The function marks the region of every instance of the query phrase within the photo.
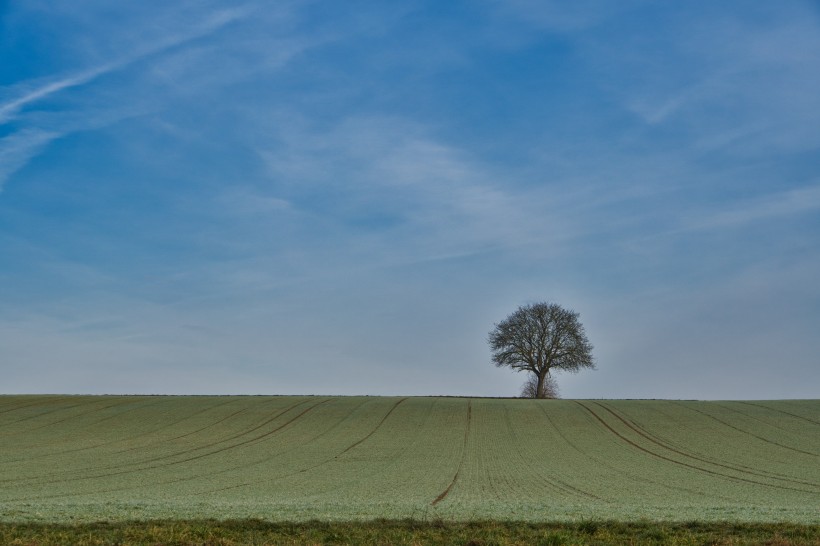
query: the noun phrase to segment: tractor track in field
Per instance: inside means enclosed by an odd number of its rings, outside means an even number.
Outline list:
[[[91,426],[95,426],[106,421],[119,418],[124,414],[136,411],[144,410],[146,408],[159,405],[163,403],[160,397],[147,396],[145,397],[139,397],[138,401],[130,400],[125,404],[132,402],[139,405],[124,410],[124,411],[107,416],[88,424],[86,428]],[[66,440],[60,440],[60,444]]]
[[[58,400],[64,400],[70,398],[63,396],[58,396],[56,397],[52,397],[35,400],[36,401],[23,404],[19,404],[15,401],[8,404],[13,407],[5,409],[0,409],[0,414],[10,412],[29,407],[40,405]],[[0,426],[4,425],[6,423],[0,423]]]
[[[149,467],[80,478],[69,480],[57,480],[50,482],[44,482],[38,483],[35,485],[45,485],[53,483],[64,483],[68,481],[77,481],[102,477],[108,477],[162,468],[196,460],[219,453],[260,440],[273,434],[286,427],[312,410],[317,407],[332,400],[332,398],[328,398],[311,406],[286,422],[277,427],[258,436],[230,446],[227,446],[211,452],[190,457],[186,459],[155,465]],[[75,496],[133,490],[137,487],[130,486],[126,487],[89,492],[68,493],[64,494],[29,497],[20,499],[14,499],[4,502],[16,502],[47,499],[64,498]],[[282,415],[286,410],[278,415]],[[296,406],[291,406],[291,409]]]
[[[133,486],[122,487],[114,489],[107,489],[94,492],[95,494],[104,493],[113,493],[125,491],[132,491],[146,487],[150,487],[160,485],[170,485],[197,480],[205,476],[211,477],[219,474],[223,474],[242,468],[247,468],[256,464],[269,460],[267,458],[260,461],[256,461],[250,465],[244,464],[216,471],[210,471],[205,474],[198,474],[191,476],[187,476],[180,478],[149,483],[149,484]],[[277,453],[277,456],[298,449],[299,445],[290,449]],[[329,401],[333,399],[328,399],[315,405],[301,413],[305,413],[314,407]],[[312,441],[328,433],[328,430],[309,440]],[[195,496],[211,492],[201,492],[190,495],[186,495],[186,497]],[[293,409],[294,406],[291,407],[280,413],[280,415],[288,411],[288,409]],[[335,428],[340,423],[337,423],[327,430]],[[292,422],[302,415],[299,415],[290,421]],[[214,491],[219,491],[223,489],[232,489],[232,487],[224,488]],[[245,411],[250,408],[244,408],[239,411]],[[289,422],[280,427],[283,428],[291,422]],[[238,487],[253,484],[242,484]],[[226,420],[223,417],[220,422]],[[61,494],[61,498],[67,496]],[[271,481],[269,478],[264,481]],[[83,495],[88,493],[80,493]],[[67,495],[71,497],[75,495]],[[233,415],[239,412],[235,412]]]
[[[26,417],[12,421],[7,421],[3,423],[0,423],[0,428],[16,424],[22,422],[48,415],[52,413],[90,404],[98,403],[98,400],[89,400],[91,401],[80,402],[80,403],[62,407],[58,407],[45,412],[33,415],[30,415]],[[9,434],[0,433],[3,437],[15,435],[17,432]]]
[[[6,438],[22,434],[27,434],[33,431],[49,427],[87,415],[99,412],[114,407],[128,404],[131,401],[118,401],[118,402],[97,408],[92,409],[81,413],[69,416],[59,420],[50,422],[36,427],[28,428],[22,431],[14,432],[2,435],[3,438]]]
[[[18,459],[6,461],[8,463],[33,460],[90,450],[130,441],[157,433],[168,428],[175,426],[186,420],[221,406],[236,402],[236,400],[228,400],[228,401],[208,407],[182,418],[178,420],[172,421],[156,429],[131,436],[110,441],[83,447],[47,453],[22,459]],[[117,454],[139,449],[165,442],[180,439],[202,431],[218,424],[237,414],[247,410],[246,408],[199,429],[182,435],[171,438],[145,444],[135,447],[112,452],[112,454]],[[118,417],[125,413],[142,409],[146,406],[126,410],[114,416],[107,417],[89,424],[87,428],[114,417]],[[83,469],[76,469],[73,472],[79,471]],[[101,467],[94,467],[98,469]]]
[[[23,400],[22,402],[16,399],[9,399],[4,401],[4,402],[0,408],[0,414],[6,413],[41,403],[40,401]]]
[[[15,405],[19,403],[19,400],[18,400],[12,396],[6,395],[0,395],[0,413],[4,413],[6,410],[4,409]]]
[[[247,468],[256,464],[261,464],[271,458],[266,458],[250,464],[244,464],[216,471],[210,471],[205,474],[199,474],[168,480],[153,482],[149,484],[97,491],[95,494],[104,493],[128,491],[132,491],[146,487],[161,485],[170,485],[197,480],[205,476],[210,477],[240,469]],[[187,496],[196,496],[208,493],[231,489],[253,484],[251,483],[245,483],[234,486],[218,489],[211,491],[198,492]],[[322,436],[340,424],[345,419],[343,419],[327,430],[315,437],[311,438],[308,442],[314,441],[317,438]],[[297,446],[277,453],[278,457],[302,446]],[[294,472],[284,476],[280,476],[263,480],[266,482],[290,475],[298,474],[300,472]],[[333,399],[329,399],[319,403],[327,402]],[[245,411],[249,408],[244,408],[240,411]],[[362,402],[357,408],[363,404]],[[253,483],[261,483],[258,481]]]
[[[396,408],[408,398],[406,396],[395,403],[376,426],[373,430],[372,430],[365,436],[359,440],[352,444],[346,448],[341,452],[334,457],[334,459],[337,458],[347,452],[364,442],[377,432],[378,430]]]
[[[114,451],[113,454],[118,454],[141,449],[145,449],[146,447],[164,444],[173,441],[188,437],[218,425],[250,409],[246,407],[238,410],[224,417],[205,426],[190,432],[169,438],[159,440],[135,447]],[[229,400],[229,401],[206,408],[177,421],[173,421],[160,428],[153,431],[136,436],[127,439],[128,441],[164,430],[177,425],[186,420],[221,406],[236,402],[236,400]]]
[[[119,464],[79,468],[46,474],[41,474],[35,477],[15,478],[0,480],[0,483],[15,482],[32,482],[32,480],[39,480],[45,478],[50,478],[63,477],[60,479],[67,479],[66,475],[70,476],[76,474],[84,472],[93,472],[103,470],[114,470],[122,468],[123,466],[144,465],[144,464],[178,456],[234,439],[256,429],[251,429],[224,439],[206,444],[200,445],[191,449],[184,450],[171,453],[150,459],[144,459],[123,464]],[[112,441],[100,445],[110,445],[130,441],[141,436],[152,434],[157,431],[150,431],[139,435]],[[249,409],[245,408],[229,415],[223,418],[209,426],[215,425]],[[122,453],[136,449],[143,449],[144,445],[131,449],[116,451],[110,455]],[[93,446],[78,448],[72,451],[82,451],[95,448]],[[145,406],[130,409],[126,412],[134,411],[145,408]],[[277,415],[277,417],[282,414],[295,406],[290,406]],[[103,421],[118,416],[111,416],[96,422],[95,424],[99,423]],[[73,479],[83,479],[82,476],[72,476]],[[39,458],[50,456],[51,454],[40,455]],[[189,434],[183,434],[182,438]],[[22,459],[18,459],[14,462],[18,462]],[[203,427],[203,430],[210,427]],[[172,441],[172,438],[165,441]],[[58,483],[56,482],[45,482],[48,483]],[[154,405],[160,402],[155,402]]]
[[[661,445],[673,451],[678,451],[686,454],[686,456],[719,466],[729,465],[727,468],[740,472],[748,473],[762,477],[772,479],[776,479],[820,488],[820,484],[809,482],[801,481],[793,476],[749,466],[738,463],[732,463],[726,460],[699,454],[692,451],[686,451],[686,447],[681,446],[666,440],[654,434],[630,418],[621,413],[630,423],[648,435]]]
[[[747,401],[736,401],[742,404],[753,406],[765,409],[790,416],[813,424],[820,426],[820,421],[816,421],[810,418],[789,412],[779,409]]]
[[[380,421],[369,433],[340,452],[336,455],[317,464],[268,478],[262,481],[265,483],[293,476],[310,471],[336,461],[340,456],[361,444],[375,434],[397,407],[407,399],[407,396],[397,401],[383,417]],[[260,481],[251,482],[236,484],[219,488],[197,492],[195,496],[225,491],[258,484]],[[278,456],[293,450],[289,450],[276,455]],[[253,464],[258,464],[269,459],[266,459]],[[229,470],[246,467],[236,467]]]
[[[795,452],[814,457],[820,457],[820,454],[806,451],[786,445],[780,443],[735,426],[706,412],[681,404],[682,405],[691,411],[694,411],[720,423],[725,426],[737,431],[743,434],[751,436],[769,444],[777,446]]]
[[[551,426],[562,439],[571,447],[576,451],[586,457],[596,462],[599,462],[597,460],[581,449],[574,443],[569,440],[554,422],[547,412],[543,405],[539,404],[540,409]],[[582,495],[591,497],[608,503],[609,501],[590,492],[579,489],[572,486],[568,486],[570,487]],[[613,470],[620,472],[619,470],[613,467],[608,467]]]
[[[336,428],[351,415],[349,415],[341,419],[326,430],[302,443],[277,452],[273,455],[248,463],[227,468],[217,471],[212,471],[206,474],[190,476],[165,482],[161,484],[179,483],[185,481],[192,481],[201,478],[206,475],[210,477],[240,469],[245,469],[265,463],[271,460],[296,450],[306,445],[327,434],[332,430]],[[249,483],[244,483],[206,491],[202,491],[192,494],[192,496],[202,495],[207,493],[232,489],[265,482],[265,483],[300,473],[320,466],[334,459],[329,459],[321,463],[308,468]],[[363,405],[363,401],[351,411],[351,413]]]
[[[550,417],[545,408],[541,405],[541,410],[552,427],[563,440],[582,456],[587,458],[602,466],[603,466],[620,475],[626,476],[632,480],[637,480],[641,482],[689,494],[693,494],[711,498],[716,496],[725,500],[730,500],[729,498],[719,495],[707,494],[695,489],[691,489],[653,480],[641,475],[637,475],[592,456],[586,451],[580,448],[565,435]],[[609,503],[614,502],[604,498],[599,499]]]
[[[130,474],[176,465],[216,454],[263,439],[280,430],[317,406],[332,400],[329,398],[312,406],[284,424],[276,428],[238,443],[223,447],[216,450],[179,460],[154,465],[142,466],[131,469],[84,476],[71,476],[45,481],[37,481],[38,478],[20,478],[18,482],[26,482],[30,485],[45,485],[72,482]],[[128,463],[128,466],[137,465],[142,465],[188,454],[208,448],[215,447],[220,444],[246,435],[270,423],[291,410],[311,400],[303,400],[303,401],[289,406],[271,418],[252,428],[224,439],[198,446],[194,448],[145,460]],[[112,470],[122,468],[122,464],[101,468]],[[69,472],[73,473],[88,471],[88,469],[77,469]],[[52,474],[51,477],[58,476],[61,474]]]
[[[274,459],[291,452],[311,443],[324,436],[341,425],[345,421],[357,410],[365,403],[361,401],[357,406],[350,411],[347,415],[322,432],[297,445],[293,445],[286,449],[277,452],[272,455],[254,461],[249,463],[216,472],[208,475],[213,475],[220,474],[242,468],[248,468],[268,462]],[[263,480],[265,483],[280,478],[298,474],[333,461],[333,459],[327,459],[321,463],[285,474]],[[237,486],[238,487],[252,485],[251,483],[244,483]],[[220,488],[219,490],[235,488],[232,486],[225,488]],[[253,483],[261,483],[259,480]],[[196,494],[203,494],[202,491]]]
[[[767,473],[760,473],[756,469],[739,465],[723,464],[729,461],[718,462],[714,460],[710,460],[701,456],[681,450],[659,439],[644,429],[639,425],[630,419],[619,414],[619,413],[607,406],[598,402],[593,402],[598,406],[609,412],[612,415],[633,431],[655,445],[690,459],[736,472],[750,475],[765,479],[782,481],[816,488],[820,488],[820,484],[804,481],[781,475],[780,476]]]
[[[777,424],[772,423],[739,409],[716,402],[711,402],[712,405],[738,414],[762,424],[767,427],[773,428],[788,434],[793,434],[792,431]]]
[[[84,428],[86,429],[108,420],[120,418],[124,414],[143,410],[148,407],[159,405],[161,401],[153,401],[145,399],[140,402],[149,402],[142,405],[126,409],[116,414],[107,416],[88,424]],[[141,437],[148,433],[143,433],[133,437],[120,439],[102,443],[95,446],[90,446],[68,450],[58,453],[67,453],[100,447],[126,441],[132,438]],[[43,443],[34,445],[31,447],[39,447],[45,445],[55,445],[65,443],[72,440],[62,439],[56,441]],[[53,452],[32,457],[32,459],[41,458],[51,456]],[[25,459],[17,459],[13,462],[18,462]]]
[[[622,440],[635,448],[656,458],[667,461],[673,464],[681,466],[712,475],[736,481],[744,482],[777,489],[794,491],[802,493],[816,494],[816,492],[782,485],[771,484],[737,476],[726,474],[694,465],[659,454],[644,447],[628,438],[617,431],[612,427],[594,411],[580,401],[574,401],[587,411],[600,423],[608,430]]]
[[[589,498],[604,502],[610,502],[588,491],[580,489],[557,477],[537,473],[543,482],[557,489],[566,493],[584,498]],[[509,431],[516,443],[521,443],[519,436],[515,430],[509,412],[509,407],[505,406],[504,411],[505,419]],[[527,467],[531,466],[520,450],[514,450],[519,459],[524,462]],[[570,445],[575,449],[575,446],[567,442]]]
[[[173,463],[184,462],[197,459],[224,451],[263,439],[280,430],[299,418],[316,407],[332,400],[328,398],[309,407],[290,420],[276,428],[259,435],[235,444],[221,448],[215,451]],[[269,424],[291,410],[310,401],[306,400],[290,406],[273,417],[252,428],[222,440],[201,445],[193,449],[182,452],[174,455],[189,453],[200,450],[215,447],[220,444],[228,441],[240,438]],[[160,460],[170,457],[165,456],[151,461]]]
[[[467,411],[467,416],[461,457],[456,472],[448,486],[430,503],[431,506],[435,506],[446,498],[456,483],[458,479],[466,457],[467,451],[467,446],[469,438],[472,413],[471,400],[468,400]]]

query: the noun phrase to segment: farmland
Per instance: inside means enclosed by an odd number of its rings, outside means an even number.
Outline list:
[[[701,521],[820,523],[820,401],[759,401],[739,402],[558,400],[554,401],[448,398],[236,396],[1,396],[0,401],[0,522],[60,523],[207,518],[288,521],[441,520],[584,521],[599,520],[680,522]]]

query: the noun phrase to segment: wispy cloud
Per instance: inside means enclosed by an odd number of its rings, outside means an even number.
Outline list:
[[[335,216],[340,230],[374,221],[380,223],[382,244],[375,253],[404,263],[412,255],[414,260],[423,261],[439,256],[465,256],[477,252],[517,247],[534,243],[549,244],[568,234],[569,228],[554,229],[554,218],[543,213],[527,192],[466,151],[435,137],[429,129],[418,123],[395,117],[353,117],[340,121],[331,128],[294,130],[294,124],[288,124],[288,133],[281,133],[278,147],[259,151],[270,170],[271,176],[296,206],[317,207],[311,196],[328,192],[339,193],[332,210],[322,213]],[[354,227],[353,239],[359,230]]]
[[[724,210],[705,216],[690,220],[684,224],[684,230],[708,230],[740,227],[754,222],[776,218],[787,217],[792,217],[820,210],[820,186],[812,186],[773,194],[735,205]]]
[[[89,69],[39,85],[24,83],[16,87],[27,89],[18,96],[0,105],[0,124],[6,123],[22,109],[31,104],[64,90],[84,85],[110,72],[124,68],[138,61],[147,57],[205,36],[220,29],[230,23],[249,15],[251,10],[247,8],[225,9],[217,12],[186,31],[166,37],[158,42],[145,45],[132,52],[112,61],[106,62]]]
[[[124,105],[124,111],[120,115],[108,113],[78,112],[67,111],[59,114],[49,114],[48,129],[42,127],[42,122],[35,117],[20,117],[25,110],[41,101],[66,90],[86,85],[105,75],[125,68],[137,62],[208,35],[233,22],[248,16],[253,11],[248,8],[234,8],[219,11],[205,18],[188,29],[165,37],[157,42],[148,43],[118,58],[79,72],[45,82],[41,79],[31,82],[24,82],[5,90],[5,95],[16,94],[16,96],[0,104],[0,126],[16,119],[24,128],[0,140],[0,191],[11,176],[44,150],[51,141],[72,132],[100,126],[100,120],[118,120],[133,114],[131,105]]]
[[[820,25],[815,8],[808,3],[791,2],[786,4],[759,4],[748,13],[719,9],[706,18],[699,10],[653,10],[660,19],[651,29],[646,27],[624,39],[620,26],[603,27],[602,32],[575,36],[580,58],[592,67],[599,82],[652,131],[660,129],[690,140],[697,151],[725,150],[757,155],[814,149],[818,144],[820,97],[815,91],[820,82],[820,59],[809,53],[820,48]]]
[[[61,133],[32,129],[28,129],[10,135],[0,140],[0,192],[9,177],[28,163],[32,158],[36,156],[53,140],[60,137]]]
[[[108,72],[118,67],[119,63],[108,63],[89,70],[88,70],[35,87],[19,96],[11,100],[0,105],[0,124],[6,123],[18,113],[21,109],[30,104],[66,89],[83,85]]]
[[[580,0],[572,2],[565,2],[553,0],[506,0],[499,3],[502,11],[512,13],[526,21],[526,23],[555,31],[564,32],[582,31],[591,27],[622,11],[627,11],[646,0],[623,0],[619,2],[608,2],[604,0]]]

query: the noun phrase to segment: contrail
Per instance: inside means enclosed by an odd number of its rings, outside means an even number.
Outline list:
[[[28,92],[21,96],[4,104],[0,104],[0,124],[5,123],[25,106],[65,89],[84,85],[107,73],[123,68],[139,60],[170,48],[212,33],[232,22],[247,16],[250,10],[246,9],[222,10],[206,20],[192,31],[171,36],[158,44],[138,51],[113,62],[105,63],[95,68],[89,69],[44,85]]]

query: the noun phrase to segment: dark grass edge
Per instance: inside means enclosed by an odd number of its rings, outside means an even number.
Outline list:
[[[712,522],[695,521],[682,523],[645,521],[630,522],[612,521],[549,522],[543,523],[486,520],[465,522],[402,520],[377,520],[358,522],[309,521],[305,522],[272,522],[256,519],[224,520],[156,520],[67,524],[45,523],[0,523],[0,544],[38,546],[71,544],[82,545],[165,545],[316,544],[454,544],[475,546],[537,544],[567,545],[590,544],[603,546],[619,544],[722,545],[752,545],[789,546],[820,545],[820,524]]]

